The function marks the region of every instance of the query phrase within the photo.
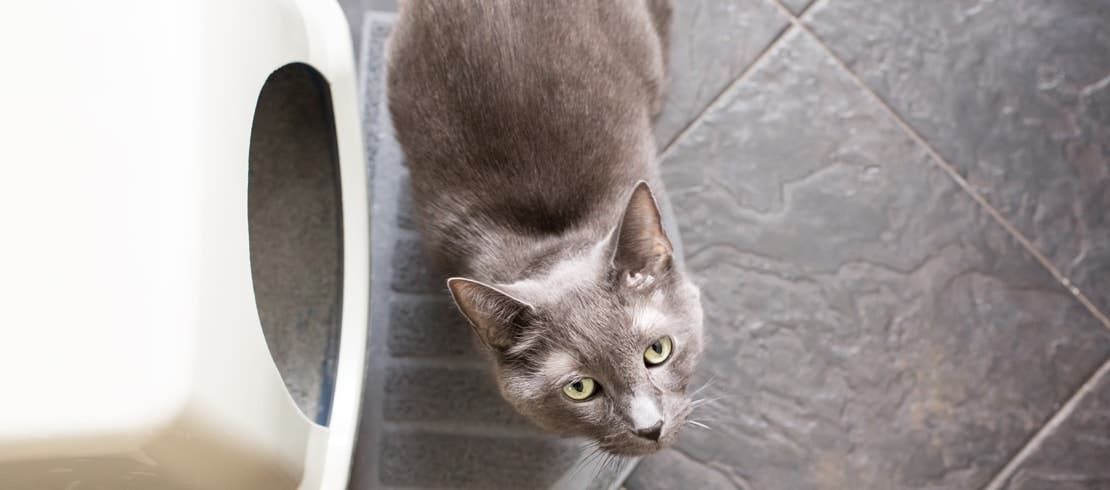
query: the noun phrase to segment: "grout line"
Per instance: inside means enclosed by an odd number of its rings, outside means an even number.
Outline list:
[[[984,488],[984,490],[1001,490],[1016,471],[1019,465],[1025,461],[1034,452],[1039,449],[1046,438],[1053,434],[1062,423],[1069,418],[1083,399],[1092,392],[1097,382],[1110,373],[1110,359],[1108,359],[1065,403],[1026,443],[1021,449],[991,480]]]
[[[822,0],[812,0],[797,13],[794,13],[790,7],[785,4],[783,0],[770,0],[774,3],[790,17],[796,18],[800,19],[802,17],[816,5],[822,2]]]
[[[800,12],[795,15],[796,18],[800,19],[815,8],[818,5],[828,0],[813,0],[805,7]],[[775,0],[780,2],[783,0]]]
[[[757,66],[761,64],[792,28],[793,24],[789,23],[783,27],[745,68],[693,118],[658,152],[658,160],[662,162],[676,144],[682,140],[694,129],[700,126],[705,117],[724,104],[726,98],[736,87],[749,78]]]
[[[1101,311],[1027,238],[963,177],[954,167],[889,104],[869,87],[841,58],[797,17],[776,0],[774,4],[788,16],[793,26],[815,41],[832,61],[837,65],[870,97],[874,100],[892,117],[895,122],[913,141],[922,146],[937,165],[944,171],[997,222],[1022,245],[1025,250],[1030,254],[1094,316],[1107,328],[1110,329],[1110,317]]]

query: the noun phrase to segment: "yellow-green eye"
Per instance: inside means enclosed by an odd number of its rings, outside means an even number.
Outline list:
[[[597,388],[597,384],[592,378],[584,377],[567,384],[563,389],[564,393],[573,400],[578,401],[583,401],[591,397],[595,392]]]
[[[649,367],[659,365],[666,361],[671,354],[673,345],[670,337],[665,336],[658,339],[645,350],[644,355],[645,362]]]

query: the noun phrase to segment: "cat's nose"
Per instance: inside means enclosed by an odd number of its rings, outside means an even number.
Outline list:
[[[629,408],[629,421],[633,432],[641,437],[655,441],[658,441],[663,427],[663,417],[656,402],[647,396],[640,395],[632,398]]]
[[[658,441],[660,437],[664,422],[660,421],[650,427],[641,429],[636,429],[636,434],[641,437],[654,441]]]

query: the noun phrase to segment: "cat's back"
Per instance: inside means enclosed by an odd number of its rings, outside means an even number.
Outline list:
[[[388,92],[395,129],[410,166],[417,205],[423,215],[469,213],[469,217],[501,222],[509,228],[527,228],[541,223],[556,232],[595,212],[599,203],[626,189],[635,179],[645,178],[655,151],[651,133],[651,114],[660,97],[664,77],[661,40],[649,5],[660,0],[593,0],[573,1],[495,0],[408,0],[402,3],[401,13],[390,42]]]

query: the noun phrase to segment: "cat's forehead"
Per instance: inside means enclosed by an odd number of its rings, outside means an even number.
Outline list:
[[[668,289],[670,285],[661,281],[657,286],[643,290],[630,290],[626,288],[618,288],[610,293],[612,302],[611,310],[615,317],[638,332],[650,331],[666,321],[674,312],[676,305],[668,299],[671,295]]]
[[[556,304],[562,299],[596,289],[604,281],[607,261],[605,241],[594,244],[585,250],[550,264],[540,273],[504,286],[508,290],[513,291],[537,304]]]
[[[547,353],[540,362],[540,370],[548,379],[554,382],[559,383],[566,381],[564,378],[571,376],[580,368],[580,363],[573,354],[563,348],[556,348]]]
[[[651,305],[636,305],[632,310],[628,326],[633,332],[633,334],[643,338],[653,338],[662,335],[665,331],[665,327],[668,321],[667,314],[659,308]]]
[[[588,298],[567,299],[563,312],[555,311],[548,315],[548,324],[545,329],[545,337],[549,338],[547,357],[549,366],[560,367],[573,363],[594,368],[620,361],[639,362],[645,344],[668,332],[669,315],[658,305],[642,300],[628,302],[594,295]]]
[[[558,317],[565,318],[568,322],[568,326],[577,334],[585,337],[610,336],[635,333],[633,326],[639,316],[642,320],[653,321],[651,312],[636,307],[636,301],[630,301],[604,291],[567,296],[560,301],[552,313]]]

